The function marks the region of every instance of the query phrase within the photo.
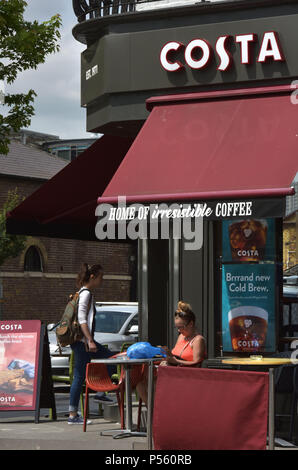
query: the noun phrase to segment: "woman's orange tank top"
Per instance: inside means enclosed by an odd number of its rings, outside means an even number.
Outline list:
[[[175,346],[172,350],[172,354],[176,356],[177,356],[183,360],[189,361],[193,361],[193,350],[191,346],[192,343],[194,338],[193,337],[190,341],[185,339],[185,337],[181,336],[178,340]]]

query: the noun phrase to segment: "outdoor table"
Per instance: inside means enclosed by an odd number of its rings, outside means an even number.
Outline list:
[[[269,369],[269,402],[268,431],[269,450],[274,450],[275,442],[275,389],[274,372],[274,368],[281,365],[290,364],[298,364],[298,360],[294,360],[289,358],[278,358],[261,357],[257,358],[235,358],[223,359],[222,362],[223,364],[236,365],[234,366],[256,367],[258,368],[265,367]]]
[[[148,450],[152,450],[152,423],[153,401],[153,377],[154,363],[158,361],[160,358],[140,359],[129,359],[126,355],[113,358],[105,359],[93,359],[92,362],[101,363],[108,365],[117,365],[119,364],[124,367],[125,373],[125,391],[126,413],[126,428],[121,430],[112,430],[102,431],[100,435],[108,435],[112,432],[113,438],[117,438],[135,436],[147,436],[147,444]],[[130,370],[133,365],[148,364],[148,396],[147,419],[147,433],[132,431],[132,395],[130,377]]]
[[[287,336],[285,337],[280,337],[279,341],[283,343],[292,343],[294,341],[298,341],[298,337],[296,336]]]

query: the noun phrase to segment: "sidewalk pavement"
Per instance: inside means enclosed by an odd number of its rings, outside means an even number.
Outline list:
[[[146,449],[146,438],[138,437],[127,437],[119,439],[115,439],[111,436],[100,436],[101,431],[109,429],[120,429],[120,425],[109,422],[101,418],[95,419],[92,424],[87,426],[86,432],[83,432],[83,426],[70,426],[67,422],[67,418],[58,417],[58,421],[51,421],[44,418],[37,424],[31,419],[14,422],[10,419],[5,422],[1,418],[0,429],[0,449],[3,450],[121,450],[137,450]]]
[[[146,437],[138,437],[134,436],[115,439],[111,436],[100,436],[100,431],[109,430],[120,429],[119,423],[106,420],[98,414],[99,410],[98,402],[90,398],[90,417],[92,424],[88,425],[84,433],[82,425],[68,425],[68,415],[67,411],[68,405],[68,395],[55,393],[57,413],[57,420],[54,421],[48,418],[49,409],[42,409],[40,413],[40,422],[35,425],[34,418],[34,413],[24,412],[15,412],[9,415],[5,412],[0,413],[0,450],[120,450],[140,450],[147,449],[147,444]],[[137,417],[137,407],[133,406],[133,422],[136,423]]]
[[[110,422],[101,418],[92,419],[93,423],[87,426],[86,432],[83,432],[82,426],[77,425],[73,426],[68,425],[66,417],[59,416],[56,422],[42,417],[38,424],[34,424],[34,418],[11,418],[1,419],[0,424],[0,450],[79,450],[130,451],[147,450],[146,438],[133,436],[114,440],[112,436],[100,436],[100,431],[111,429],[120,429],[120,424]],[[297,447],[290,448],[280,447],[276,447],[276,450],[298,450]]]
[[[101,436],[100,432],[106,430],[120,429],[120,424],[115,422],[109,421],[98,415],[98,404],[90,397],[90,418],[93,424],[87,425],[87,432],[83,432],[83,425],[68,425],[67,416],[68,395],[56,393],[57,421],[50,420],[48,416],[48,409],[42,409],[40,415],[40,422],[35,425],[34,418],[34,413],[22,413],[14,412],[14,416],[6,414],[6,412],[0,412],[0,450],[87,450],[116,451],[147,450],[147,441],[146,437],[141,437],[133,436],[115,439],[111,436]],[[137,423],[137,403],[135,402],[133,408],[133,422]],[[289,448],[283,447],[276,445],[276,450],[289,450]],[[292,450],[298,450],[298,447],[291,447]]]

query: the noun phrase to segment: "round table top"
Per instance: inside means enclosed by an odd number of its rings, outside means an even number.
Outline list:
[[[261,357],[259,358],[234,358],[224,359],[223,358],[222,363],[227,364],[236,365],[240,365],[263,366],[275,366],[287,364],[298,364],[298,360],[296,359],[286,358],[282,358],[274,357],[276,358],[265,357]]]
[[[93,359],[90,361],[95,363],[116,364],[128,364],[126,365],[133,364],[141,364],[145,363],[156,362],[164,360],[164,358],[159,357],[149,358],[135,359],[131,359],[126,356],[119,356],[114,358],[98,359]]]

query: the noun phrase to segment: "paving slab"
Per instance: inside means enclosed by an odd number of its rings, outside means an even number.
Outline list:
[[[111,436],[100,436],[100,432],[104,430],[115,429],[120,429],[120,425],[105,420],[101,418],[93,419],[92,424],[87,426],[86,432],[83,432],[82,426],[78,425],[68,425],[67,420],[58,417],[57,421],[46,421],[42,419],[38,424],[30,421],[26,422],[5,422],[1,421],[0,426],[0,450],[9,450],[131,450],[133,447],[133,442],[138,441],[141,447],[146,447],[146,438],[132,437],[128,437],[120,439],[115,439]]]
[[[68,395],[63,394],[56,396],[56,402],[58,414],[56,422],[49,418],[49,410],[41,410],[40,422],[35,425],[33,413],[10,413],[0,412],[0,450],[82,450],[105,451],[103,455],[112,455],[110,451],[121,452],[132,451],[134,452],[147,450],[147,444],[146,437],[138,437],[134,436],[115,439],[111,436],[101,436],[100,433],[105,430],[109,430],[120,429],[120,424],[106,419],[99,415],[100,410],[98,404],[95,400],[90,399],[90,418],[93,424],[87,425],[87,432],[83,432],[83,425],[68,425],[67,418]],[[284,447],[277,444],[276,450],[298,450],[298,447]],[[133,410],[133,422],[137,423],[137,403],[134,403]]]

